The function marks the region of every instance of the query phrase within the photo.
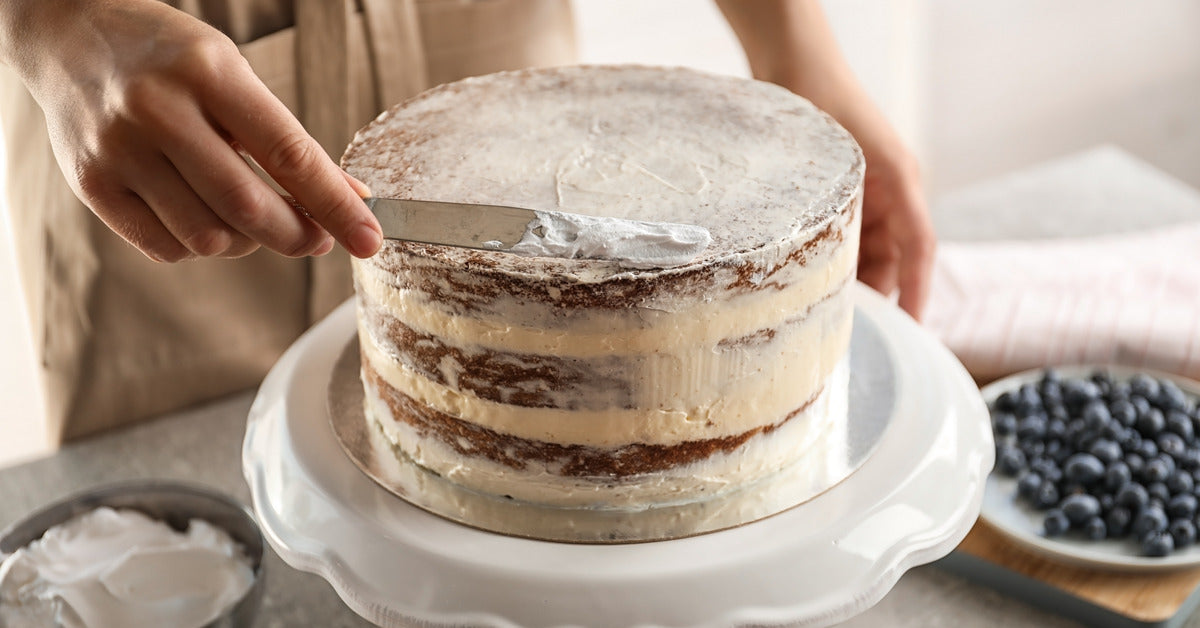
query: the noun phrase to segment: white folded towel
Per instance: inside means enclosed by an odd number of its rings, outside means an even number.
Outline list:
[[[1052,365],[1075,364],[1115,364],[1160,370],[1200,380],[1200,223],[1190,223],[1169,228],[1111,236],[1055,240],[940,243],[925,324],[954,352],[978,381],[986,382],[1016,371]]]

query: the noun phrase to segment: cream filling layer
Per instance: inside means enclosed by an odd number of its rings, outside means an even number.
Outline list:
[[[464,456],[434,437],[423,436],[409,424],[395,420],[375,389],[368,387],[365,401],[367,420],[377,422],[387,439],[414,462],[457,484],[482,493],[508,496],[520,501],[563,507],[633,509],[706,500],[748,485],[785,470],[802,469],[813,493],[823,490],[844,477],[847,464],[848,363],[843,358],[824,383],[825,389],[808,408],[769,433],[755,435],[741,447],[660,472],[615,480],[558,475],[558,465],[527,461],[525,469],[515,469],[478,456]],[[806,478],[795,478],[788,484],[805,483]]]
[[[842,290],[807,318],[778,333],[772,341],[763,345],[760,363],[768,366],[749,369],[754,360],[732,358],[723,368],[710,369],[703,380],[696,380],[701,374],[690,368],[651,368],[642,373],[613,373],[637,384],[634,408],[577,409],[522,407],[479,398],[474,394],[434,382],[399,362],[378,347],[360,321],[360,340],[364,359],[391,387],[434,409],[503,434],[552,443],[612,447],[634,443],[668,444],[737,435],[755,428],[776,423],[812,397],[848,349],[853,319],[848,290]],[[665,365],[685,361],[687,356],[654,356]],[[693,347],[692,352],[711,352],[713,347]],[[745,369],[741,377],[733,378],[734,368]]]
[[[783,289],[765,288],[725,299],[695,300],[672,312],[632,307],[625,310],[573,311],[568,328],[541,327],[514,323],[529,319],[525,310],[518,316],[490,319],[459,315],[419,291],[394,287],[388,283],[395,278],[368,261],[355,261],[358,288],[368,300],[419,333],[436,336],[448,345],[494,349],[499,351],[583,358],[614,354],[647,354],[657,352],[675,352],[747,336],[764,329],[773,329],[791,317],[796,316],[852,280],[858,260],[857,227],[845,229],[846,239],[827,256],[817,256],[790,272],[763,281],[778,282]],[[560,309],[548,303],[539,309],[547,321],[561,316]]]

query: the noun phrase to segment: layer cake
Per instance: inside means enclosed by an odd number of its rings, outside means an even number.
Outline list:
[[[709,229],[713,242],[693,261],[669,268],[642,268],[609,260],[553,258],[390,241],[375,257],[354,262],[366,419],[393,444],[397,455],[469,490],[549,507],[638,509],[714,498],[821,457],[835,458],[844,449],[851,312],[850,291],[856,268],[864,161],[850,134],[808,102],[775,85],[684,70],[633,66],[597,66],[544,69],[488,75],[438,87],[390,109],[358,133],[343,157],[343,166],[380,196],[515,206],[605,217],[695,224]]]

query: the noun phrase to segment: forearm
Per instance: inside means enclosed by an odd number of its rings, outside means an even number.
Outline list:
[[[840,100],[845,92],[857,86],[853,74],[841,53],[818,0],[717,0],[717,4],[741,42],[754,77],[803,91],[804,96],[815,102]]]
[[[37,73],[38,61],[45,58],[46,51],[68,34],[59,29],[55,29],[56,16],[68,16],[80,10],[79,0],[4,0],[0,5],[0,62],[13,67],[23,78]]]

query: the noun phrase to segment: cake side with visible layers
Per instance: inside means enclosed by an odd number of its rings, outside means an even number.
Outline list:
[[[346,169],[381,195],[506,205],[651,221],[695,223],[710,230],[714,243],[693,262],[676,268],[629,270],[607,261],[540,258],[389,241],[378,256],[354,263],[367,415],[404,454],[426,468],[474,490],[550,505],[633,508],[700,499],[777,472],[802,455],[820,455],[821,444],[845,426],[845,362],[852,310],[848,297],[857,258],[863,159],[849,135],[809,103],[773,85],[682,70],[622,66],[548,69],[492,75],[436,88],[385,113],[360,132],[342,160]]]

